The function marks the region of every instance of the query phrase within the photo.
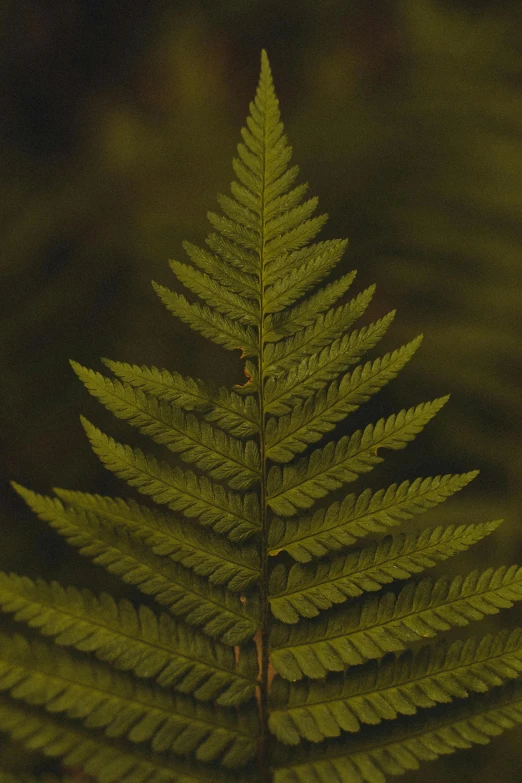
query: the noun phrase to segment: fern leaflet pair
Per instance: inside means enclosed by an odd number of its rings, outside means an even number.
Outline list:
[[[346,488],[383,461],[381,449],[403,449],[447,402],[446,396],[393,414],[341,438],[330,437],[338,424],[396,376],[420,346],[421,337],[375,360],[361,361],[386,333],[395,313],[354,329],[372,299],[373,286],[346,302],[354,272],[324,283],[345,252],[345,240],[313,241],[327,218],[315,215],[318,200],[305,198],[281,123],[268,60],[263,51],[258,90],[239,144],[231,195],[218,198],[222,213],[208,213],[213,229],[204,248],[184,243],[191,265],[172,260],[171,268],[189,296],[153,284],[171,313],[220,346],[243,353],[247,383],[214,393],[202,382],[163,370],[104,360],[112,378],[71,362],[87,389],[113,413],[180,458],[177,462],[119,443],[82,418],[92,448],[106,467],[152,501],[152,505],[57,488],[51,498],[12,483],[31,508],[85,555],[151,598],[140,604],[12,574],[0,574],[1,608],[43,635],[42,641],[4,633],[0,643],[0,728],[19,741],[107,783],[378,783],[444,754],[485,741],[522,720],[522,690],[516,681],[522,669],[522,630],[408,647],[508,607],[522,597],[522,569],[511,566],[442,579],[417,575],[493,533],[499,521],[400,530],[404,523],[437,505],[467,485],[477,473],[417,478],[377,490]]]

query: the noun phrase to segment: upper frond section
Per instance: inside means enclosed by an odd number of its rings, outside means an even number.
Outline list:
[[[170,267],[178,279],[188,288],[207,302],[207,304],[225,315],[249,325],[257,326],[260,318],[259,304],[231,290],[208,275],[192,267],[177,261],[170,261]]]
[[[355,543],[359,538],[398,526],[404,521],[427,511],[467,485],[479,472],[474,471],[461,475],[447,475],[402,482],[374,492],[367,488],[359,495],[349,494],[340,502],[336,502],[325,508],[319,509],[311,516],[284,520],[276,517],[271,524],[269,542],[273,556],[284,549],[296,560],[303,563],[308,562],[314,557],[320,557],[327,553]]]
[[[245,489],[260,478],[260,458],[256,441],[249,440],[245,443],[234,438],[205,422],[200,422],[192,413],[185,413],[179,408],[164,400],[159,401],[117,380],[112,380],[75,362],[71,362],[73,369],[92,395],[99,399],[113,414],[139,428],[141,432],[152,437],[157,442],[165,445],[171,450],[179,454],[184,461],[194,464],[214,478],[225,481],[234,488]]]
[[[153,282],[153,286],[156,292],[168,309],[175,315],[194,329],[223,347],[233,350],[237,349],[241,350],[243,356],[258,356],[258,349],[255,333],[252,327],[244,326],[215,310],[197,303],[191,303],[181,294],[171,291],[163,286]]]
[[[320,316],[309,326],[290,336],[276,342],[272,341],[266,347],[264,351],[262,373],[267,379],[292,370],[295,365],[299,365],[306,357],[311,357],[323,348],[329,347],[350,328],[353,323],[364,314],[373,296],[375,286],[371,286],[349,302],[331,310]],[[390,316],[389,323],[394,316]]]
[[[288,462],[298,453],[304,451],[309,444],[319,441],[325,433],[334,429],[335,425],[346,417],[397,375],[409,359],[413,356],[421,341],[420,337],[390,354],[358,367],[352,372],[333,382],[302,403],[295,406],[292,412],[279,418],[269,418],[266,427],[267,456],[272,460],[278,462]]]
[[[349,288],[357,273],[353,271],[325,286],[290,308],[284,311],[265,318],[265,327],[264,336],[266,342],[276,342],[284,337],[294,334],[301,329],[314,323],[317,317],[332,307],[335,303]]]
[[[274,512],[283,516],[293,516],[299,508],[310,508],[315,500],[323,497],[344,483],[355,480],[359,474],[369,471],[384,458],[377,456],[378,448],[402,449],[415,437],[448,400],[446,396],[381,419],[374,425],[367,425],[364,431],[356,431],[352,436],[344,436],[337,442],[331,441],[324,448],[313,451],[309,459],[305,458],[283,469],[273,466],[270,470],[268,478],[268,504]]]
[[[280,276],[282,271],[274,284],[266,288],[264,296],[264,310],[267,314],[280,312],[301,297],[314,285],[325,277],[328,273],[339,261],[346,246],[346,241],[338,240],[332,240],[328,242],[319,243],[315,253],[311,252],[314,246],[308,247],[304,262],[299,258],[297,253],[287,258],[285,268],[293,271]],[[301,264],[295,269],[296,261]]]
[[[189,242],[183,242],[183,247],[194,265],[198,267],[232,292],[241,295],[241,301],[250,300],[255,302],[259,301],[259,287],[257,277],[248,272],[239,269],[224,260],[218,255],[196,246]],[[252,307],[252,303],[247,306]]]
[[[198,519],[201,524],[213,527],[217,532],[227,534],[233,541],[241,541],[253,534],[259,529],[259,505],[257,496],[253,493],[240,494],[227,491],[222,485],[213,483],[204,476],[200,477],[189,471],[185,471],[157,461],[153,456],[144,454],[141,450],[117,443],[103,433],[82,417],[82,421],[96,454],[107,467],[141,492],[152,497],[158,503],[163,503],[173,510],[182,512],[186,517]]]
[[[184,377],[179,374],[152,367],[132,365],[107,359],[102,359],[106,366],[125,383],[158,400],[166,400],[187,411],[199,411],[209,421],[214,422],[227,431],[238,437],[245,437],[259,433],[260,428],[259,407],[256,399],[251,396],[245,397],[223,388],[216,394],[212,394],[200,380]]]

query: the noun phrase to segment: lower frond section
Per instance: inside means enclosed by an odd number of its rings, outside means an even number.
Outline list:
[[[231,770],[223,772],[212,766],[190,762],[185,759],[177,759],[163,754],[146,752],[127,743],[119,743],[99,734],[77,727],[71,727],[65,722],[29,707],[20,706],[3,696],[0,700],[0,730],[9,733],[12,739],[19,741],[30,751],[40,751],[47,756],[61,758],[65,766],[79,766],[84,772],[102,783],[245,783],[246,778],[236,776]]]
[[[103,728],[108,737],[128,738],[132,743],[147,743],[154,751],[173,753],[177,755],[193,754],[198,761],[219,763],[225,767],[236,768],[243,766],[255,755],[258,735],[257,714],[254,709],[244,708],[239,712],[195,702],[189,697],[173,694],[114,671],[101,663],[87,660],[41,643],[28,642],[22,636],[0,637],[0,690],[8,690],[13,698],[44,707],[50,713],[62,713],[72,719],[81,719],[86,728]]]
[[[80,553],[93,559],[95,563],[103,566],[111,573],[117,574],[127,583],[137,586],[143,593],[153,596],[160,605],[167,607],[172,614],[183,618],[189,624],[200,628],[209,635],[231,645],[238,644],[253,638],[257,627],[257,607],[255,596],[249,598],[248,603],[242,602],[239,596],[223,588],[211,585],[203,578],[166,558],[156,555],[149,551],[144,543],[124,530],[114,528],[79,510],[70,509],[64,516],[62,504],[56,499],[43,497],[17,486],[22,495],[38,513],[65,537],[69,543],[79,548]]]
[[[294,626],[275,624],[271,633],[272,663],[277,673],[289,680],[300,680],[304,675],[313,678],[323,678],[328,671],[343,671],[347,665],[353,666],[369,660],[381,658],[386,652],[397,652],[405,649],[408,643],[436,636],[439,632],[468,625],[470,621],[498,613],[500,609],[512,607],[514,601],[522,599],[522,568],[512,566],[471,572],[465,577],[430,579],[407,583],[396,598],[392,593],[367,598],[347,611],[333,611],[314,621],[302,621]]]
[[[313,742],[319,742],[327,738],[340,736],[341,732],[358,732],[363,724],[377,724],[385,720],[395,719],[400,715],[413,715],[420,709],[466,697],[472,692],[484,692],[519,676],[522,671],[522,629],[518,628],[510,632],[504,630],[494,635],[487,635],[481,639],[471,638],[451,644],[443,642],[434,647],[426,646],[416,653],[408,651],[396,659],[388,655],[382,662],[349,669],[344,675],[333,675],[322,681],[291,683],[278,677],[274,680],[272,694],[273,708],[270,715],[270,729],[284,744],[295,745],[303,738]]]
[[[107,593],[96,596],[86,589],[65,588],[56,582],[49,584],[40,579],[34,582],[27,577],[0,573],[0,604],[4,612],[13,612],[15,620],[24,621],[44,635],[53,637],[56,644],[94,653],[98,659],[112,664],[115,669],[131,671],[140,678],[153,678],[161,686],[189,694],[202,701],[216,700],[217,704],[224,706],[239,705],[253,698],[258,671],[256,647],[252,642],[242,645],[237,663],[233,649],[209,638],[191,627],[165,613],[157,615],[145,605],[135,606],[125,599],[117,601]]]
[[[384,783],[391,776],[418,769],[422,762],[435,760],[441,756],[451,754],[457,750],[470,748],[474,744],[486,744],[506,730],[522,723],[522,687],[519,682],[497,689],[496,695],[476,696],[466,702],[437,708],[422,717],[407,718],[391,728],[386,724],[368,732],[365,737],[334,740],[309,749],[285,750],[281,745],[279,755],[275,763],[274,783]]]

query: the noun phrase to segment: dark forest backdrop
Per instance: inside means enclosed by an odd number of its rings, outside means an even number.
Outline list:
[[[0,568],[126,594],[120,583],[77,555],[34,518],[8,484],[10,478],[45,494],[54,486],[125,496],[127,487],[103,469],[89,447],[78,418],[80,412],[114,436],[138,446],[140,439],[91,399],[70,368],[68,358],[100,370],[99,356],[162,367],[230,384],[241,378],[238,358],[191,334],[168,314],[149,285],[152,278],[170,287],[169,256],[183,259],[181,240],[201,243],[209,228],[204,215],[232,180],[231,160],[257,79],[261,47],[268,51],[295,160],[330,219],[322,238],[350,236],[350,248],[337,274],[357,267],[356,291],[376,282],[377,290],[368,318],[372,320],[397,307],[396,321],[375,356],[425,332],[423,348],[395,382],[349,421],[350,430],[381,415],[451,392],[451,402],[407,451],[393,454],[364,483],[375,487],[414,476],[482,469],[474,484],[435,513],[463,523],[505,517],[505,524],[492,540],[451,564],[451,568],[522,561],[522,8],[520,2],[416,0],[390,1],[295,0],[290,3],[237,0],[140,2],[128,0],[3,0],[0,9],[0,364],[3,392],[0,413]],[[426,767],[422,774],[426,783],[514,783],[522,766],[520,729],[489,746]],[[53,768],[0,745],[0,760],[16,768]],[[522,609],[502,615],[503,625],[522,623]]]

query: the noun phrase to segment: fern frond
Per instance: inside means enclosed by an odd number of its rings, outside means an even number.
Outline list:
[[[205,418],[209,421],[215,422],[224,429],[239,437],[244,437],[258,433],[260,428],[259,407],[255,397],[244,397],[226,389],[220,389],[218,395],[212,395],[201,381],[190,378],[185,378],[178,374],[152,367],[132,365],[107,359],[101,360],[124,382],[159,400],[167,400],[186,410],[195,410],[202,411]]]
[[[399,715],[413,715],[421,708],[432,707],[439,703],[448,703],[457,698],[466,698],[472,692],[484,692],[518,676],[522,671],[522,629],[518,628],[511,631],[503,630],[494,635],[489,634],[479,639],[473,637],[450,644],[443,642],[433,646],[425,646],[415,653],[408,651],[397,659],[387,658],[377,665],[373,663],[340,676],[333,676],[325,681],[291,684],[281,678],[275,678],[272,694],[274,708],[270,717],[270,729],[285,744],[296,745],[304,738],[318,743],[328,737],[337,737],[343,732],[358,732],[362,724],[377,724],[384,720],[394,719]]]
[[[307,783],[312,780],[322,783],[385,783],[389,775],[399,775],[419,768],[421,762],[431,761],[460,749],[470,748],[474,744],[484,745],[504,731],[522,723],[522,690],[519,684],[511,684],[498,689],[493,697],[480,695],[460,704],[435,708],[422,717],[406,718],[392,729],[387,726],[375,728],[365,740],[344,739],[332,740],[317,748],[282,751],[275,764],[274,783]]]
[[[399,374],[419,346],[422,336],[379,358],[360,362],[387,332],[395,310],[356,330],[353,325],[369,306],[376,286],[344,299],[356,273],[341,269],[329,280],[347,245],[344,239],[315,240],[327,217],[316,213],[318,199],[306,197],[284,131],[267,56],[263,50],[259,83],[233,164],[236,177],[228,195],[218,195],[219,212],[207,213],[212,229],[204,247],[183,243],[189,262],[170,261],[171,269],[187,296],[153,282],[154,289],[169,310],[196,331],[229,350],[240,349],[246,381],[227,390],[160,369],[105,360],[115,379],[71,362],[79,378],[108,409],[195,468],[186,470],[112,439],[82,418],[90,443],[102,464],[157,505],[61,489],[48,498],[12,483],[30,507],[84,555],[150,597],[144,604],[0,572],[0,608],[49,639],[45,642],[0,634],[0,691],[0,730],[107,783],[376,783],[471,742],[481,742],[522,720],[522,688],[508,683],[522,674],[522,629],[452,643],[444,641],[412,651],[409,646],[496,613],[522,598],[522,568],[513,565],[454,577],[410,579],[494,532],[501,520],[407,530],[347,549],[366,535],[390,531],[464,487],[477,473],[419,478],[372,492],[369,488],[331,500],[329,495],[384,461],[378,449],[402,450],[446,403],[447,396],[409,408],[336,439],[322,437]],[[398,580],[409,580],[390,593],[382,588]]]
[[[303,328],[313,324],[317,317],[330,308],[348,289],[356,276],[356,270],[353,271],[334,281],[288,309],[273,315],[267,315],[264,327],[264,337],[266,342],[276,342],[284,337],[290,336]]]
[[[158,399],[162,399],[172,402],[184,410],[191,411],[195,410],[205,412],[211,406],[211,396],[205,385],[201,380],[183,376],[178,373],[152,367],[133,365],[123,362],[114,361],[103,357],[101,361],[116,375],[124,382]]]
[[[57,499],[43,497],[16,484],[15,488],[37,514],[55,528],[74,546],[78,547],[81,554],[92,558],[94,562],[105,567],[110,572],[119,575],[125,582],[135,585],[145,594],[152,595],[159,604],[167,607],[171,613],[184,618],[187,623],[200,627],[205,633],[231,645],[251,639],[257,627],[257,605],[254,597],[242,602],[239,596],[222,588],[209,585],[207,581],[168,559],[152,554],[140,540],[132,537],[125,531],[104,524],[95,516],[80,509],[69,508],[65,510],[62,503]]]
[[[172,259],[169,263],[171,269],[179,280],[190,290],[206,301],[208,305],[227,316],[251,326],[257,325],[260,317],[259,304],[237,293],[222,285],[205,273]]]
[[[335,551],[355,543],[360,538],[373,533],[382,532],[399,525],[404,521],[427,511],[464,487],[479,474],[477,470],[461,475],[447,475],[402,482],[374,492],[367,488],[359,495],[349,494],[340,502],[335,502],[326,508],[318,509],[312,516],[286,519],[275,518],[271,523],[269,540],[270,554],[275,555],[282,550],[288,552],[293,559],[303,563],[308,562],[314,557],[321,557],[329,551]]]
[[[222,771],[212,766],[151,751],[114,740],[72,724],[58,717],[51,716],[3,697],[0,701],[0,729],[10,734],[13,739],[21,743],[29,750],[39,750],[47,756],[61,758],[65,766],[80,766],[84,772],[103,783],[193,783],[243,783],[244,778],[239,778],[232,770]]]
[[[195,265],[214,278],[222,285],[244,298],[257,301],[259,298],[259,289],[257,277],[226,263],[218,256],[185,240],[182,245],[187,254]]]
[[[395,351],[364,365],[360,365],[351,373],[344,376],[294,408],[291,413],[279,418],[269,418],[265,427],[267,457],[276,462],[288,462],[297,454],[305,450],[309,444],[319,441],[325,433],[333,430],[336,424],[357,408],[396,376],[414,354],[421,342],[422,335],[415,340]]]
[[[363,315],[371,300],[375,286],[371,286],[345,305],[330,310],[316,319],[310,326],[300,330],[295,334],[275,342],[270,342],[265,346],[262,369],[264,377],[268,378],[282,371],[288,371],[296,364],[300,363],[304,357],[312,355],[333,342],[347,331],[354,322]]]
[[[334,611],[314,621],[304,621],[294,626],[279,624],[274,626],[272,632],[272,662],[277,672],[286,679],[299,680],[304,675],[313,678],[324,677],[328,671],[342,671],[346,665],[352,666],[381,657],[387,652],[404,651],[407,643],[434,636],[439,632],[466,625],[471,621],[495,614],[502,608],[508,608],[522,598],[522,568],[505,566],[495,569],[490,568],[483,572],[473,571],[464,577],[429,579],[407,583],[396,598],[392,593],[365,598],[348,612]]]
[[[359,430],[349,436],[344,436],[337,442],[330,441],[324,448],[313,451],[309,459],[302,459],[296,464],[281,468],[274,466],[270,468],[267,485],[268,494],[267,503],[274,512],[283,516],[293,516],[299,508],[308,508],[318,499],[347,482],[355,480],[359,474],[369,471],[384,458],[377,456],[378,448],[402,449],[414,438],[450,398],[446,396],[391,415],[388,419],[381,418],[375,425],[368,425],[363,432]]]
[[[184,461],[194,464],[214,478],[226,481],[233,488],[245,489],[260,479],[260,458],[257,443],[251,439],[245,443],[234,438],[204,422],[200,422],[192,413],[186,414],[179,408],[166,401],[158,401],[142,392],[118,381],[114,381],[71,360],[71,365],[90,393],[102,402],[108,410],[137,427],[143,434],[151,436],[155,442],[165,445],[172,451],[179,454]]]
[[[154,554],[168,556],[201,576],[206,576],[212,584],[226,584],[229,590],[238,591],[249,588],[258,580],[260,572],[259,554],[251,544],[239,546],[190,522],[181,520],[172,515],[168,516],[138,504],[134,501],[89,494],[75,491],[53,488],[54,492],[67,504],[86,511],[102,522],[120,526],[147,543]]]
[[[438,527],[395,536],[388,536],[361,549],[314,564],[295,564],[289,570],[282,564],[275,567],[270,580],[270,603],[272,612],[276,618],[286,623],[297,623],[300,617],[315,618],[321,611],[370,591],[377,591],[384,585],[399,579],[406,579],[468,548],[497,529],[503,520],[497,520],[492,522],[457,526],[453,525]]]
[[[230,350],[240,349],[242,357],[255,356],[259,353],[255,333],[251,326],[243,327],[238,323],[205,306],[194,303],[189,303],[183,295],[172,291],[159,284],[152,282],[154,289],[169,311],[193,328],[214,342]]]
[[[127,737],[133,742],[149,742],[154,750],[172,752],[177,754],[194,753],[197,760],[207,762],[217,761],[230,768],[242,766],[255,754],[257,733],[257,711],[242,707],[237,713],[220,707],[211,707],[134,680],[126,675],[117,673],[102,664],[72,656],[69,652],[40,642],[28,641],[19,635],[0,637],[0,690],[8,690],[12,698],[43,707],[51,712],[63,712],[70,718],[83,718],[85,727],[104,728],[108,737]]]
[[[145,605],[135,606],[126,599],[116,600],[106,592],[96,596],[87,589],[65,588],[56,582],[48,583],[40,579],[35,582],[27,577],[0,573],[0,604],[4,612],[14,613],[14,620],[26,622],[46,636],[52,636],[56,644],[95,653],[97,658],[120,670],[131,671],[140,678],[152,678],[163,687],[172,687],[181,693],[190,694],[200,701],[214,700],[223,707],[241,704],[253,697],[257,673],[257,659],[254,645],[243,644],[237,665],[232,648],[210,639],[192,628],[164,613],[157,615]]]
[[[225,216],[209,211],[206,217],[216,230],[224,237],[232,241],[238,246],[254,253],[257,251],[259,243],[259,232]]]
[[[261,420],[259,406],[257,399],[253,395],[244,397],[234,392],[221,388],[212,401],[212,407],[205,417],[209,421],[218,425],[237,437],[247,437],[251,435],[259,435],[261,428]]]
[[[302,360],[285,374],[281,373],[269,378],[263,386],[267,400],[266,408],[268,413],[283,415],[289,413],[295,403],[299,403],[325,387],[327,382],[333,380],[348,367],[357,361],[383,337],[394,316],[394,310],[380,320],[338,339],[315,354]]]
[[[298,206],[301,202],[308,189],[308,183],[302,183],[294,187],[289,190],[298,172],[298,167],[292,167],[279,179],[279,189],[282,183],[281,195],[274,195],[273,188],[270,188],[270,198],[265,206],[265,213],[267,221],[282,215]],[[258,144],[261,140],[259,130],[253,125],[254,136],[258,136]],[[316,205],[316,204],[310,206],[312,210],[306,217],[310,217]],[[249,127],[253,121],[249,116],[247,123]],[[232,188],[238,183],[232,183]],[[258,208],[258,214],[262,214]],[[258,205],[261,203],[259,198]]]
[[[280,312],[300,298],[314,285],[325,277],[328,273],[339,261],[347,245],[347,241],[332,240],[328,242],[320,243],[317,248],[317,255],[310,255],[310,248],[307,247],[306,262],[296,268],[295,258],[285,258],[284,268],[294,270],[281,278],[279,270],[274,284],[266,286],[264,297],[264,310],[267,314]]]
[[[271,207],[266,210],[265,239],[268,242],[281,235],[297,228],[310,219],[318,205],[318,197],[312,197],[305,202],[299,203],[305,192],[298,186],[290,194],[286,194],[278,199],[276,204],[272,201]],[[279,257],[267,263],[265,281],[267,286],[274,282],[270,277],[271,267],[279,262]]]
[[[199,477],[190,471],[185,471],[159,462],[151,455],[146,455],[139,449],[134,450],[127,446],[118,443],[95,427],[83,417],[80,417],[95,452],[108,469],[112,471],[143,493],[149,495],[158,503],[163,503],[175,511],[181,511],[187,518],[197,518],[201,524],[211,526],[219,533],[225,533],[234,541],[243,541],[258,530],[259,509],[257,496],[253,493],[242,494],[230,492],[220,485],[212,482],[205,477]]]
[[[204,240],[208,247],[220,256],[224,262],[236,268],[258,277],[259,273],[259,258],[258,254],[247,250],[237,243],[221,234],[212,233]]]

